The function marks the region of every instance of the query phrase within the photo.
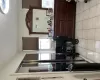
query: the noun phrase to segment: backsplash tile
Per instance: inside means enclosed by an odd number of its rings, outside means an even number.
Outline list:
[[[78,52],[83,56],[86,58],[95,62],[100,62],[100,0],[91,0],[87,3],[83,3],[81,2],[77,3],[77,8],[76,12],[77,16],[76,17],[76,38],[78,38],[80,42],[77,47],[77,52]]]
[[[87,58],[92,61],[94,61],[94,52],[89,50],[88,50],[87,54]]]
[[[90,2],[86,3],[88,4],[84,4],[84,10],[86,10],[90,8]]]
[[[95,40],[100,40],[100,28],[98,29],[96,29],[95,34]]]
[[[96,41],[95,45],[96,51],[96,52],[100,53],[100,41]]]
[[[85,49],[87,49],[88,45],[88,40],[83,39],[83,43],[82,47]]]
[[[88,34],[88,39],[93,40],[95,39],[95,29],[89,29],[88,32],[87,36]]]
[[[76,29],[78,30],[82,30],[82,21],[78,22],[76,25]]]
[[[96,28],[96,25],[97,17],[93,17],[95,18],[90,18],[89,21],[88,25],[89,23],[88,28],[88,29],[92,29]]]
[[[88,51],[89,50],[82,48],[83,52],[82,50],[82,56],[86,57],[87,59],[87,55]]]
[[[100,63],[100,53],[94,53],[94,61],[98,63]]]
[[[82,30],[78,30],[77,32],[77,36],[78,38],[82,38]]]
[[[98,2],[98,0],[92,0],[88,3],[90,3],[90,7],[91,7],[95,6]]]
[[[83,39],[88,39],[88,31],[90,30],[82,30],[83,32]]]
[[[84,19],[88,19],[89,18],[89,14],[88,16],[90,10],[89,9],[85,11],[84,10],[83,14],[81,13],[83,17],[82,21]]]
[[[97,7],[97,16],[99,16],[100,14],[100,4],[98,4]]]
[[[88,48],[86,49],[93,51],[95,51],[95,41],[93,40],[88,40]]]
[[[83,20],[83,29],[89,29],[88,25],[89,27],[89,19],[85,20]]]
[[[96,27],[94,28],[100,28],[100,15],[96,17]]]
[[[89,15],[89,18],[95,17],[97,14],[97,6],[92,6],[94,7],[90,8],[90,10],[89,14],[86,15]]]

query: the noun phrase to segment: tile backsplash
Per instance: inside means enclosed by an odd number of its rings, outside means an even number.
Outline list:
[[[92,61],[100,63],[100,0],[91,0],[87,3],[85,3],[81,2],[77,3],[76,16],[76,38],[78,38],[80,42],[77,47],[77,52],[78,52],[84,57]]]

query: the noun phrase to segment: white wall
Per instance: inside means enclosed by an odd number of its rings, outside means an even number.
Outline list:
[[[17,42],[18,38],[17,40],[18,36],[17,34],[18,28],[18,12],[17,1],[19,0],[10,0],[10,8],[9,13],[5,15],[1,13],[0,14],[0,70],[4,65],[6,63],[17,53],[18,45],[17,46],[18,40]]]
[[[77,48],[77,51],[86,58],[92,61],[96,62],[100,62],[100,0],[91,0],[90,2],[86,3],[77,3],[76,19],[76,38],[78,38],[80,42]]]

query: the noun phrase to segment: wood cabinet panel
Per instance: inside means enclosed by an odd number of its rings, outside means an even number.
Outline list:
[[[23,50],[39,50],[39,41],[38,37],[23,37],[22,40],[22,46]]]
[[[61,35],[66,36],[67,34],[67,25],[66,27],[67,23],[64,22],[66,21],[60,21],[60,36],[63,36]],[[65,30],[65,28],[66,28],[66,29]]]
[[[29,6],[40,8],[41,8],[42,4],[41,6],[42,3],[42,0],[22,0],[22,8],[26,8],[29,9]]]
[[[67,7],[66,4],[66,2],[62,1],[64,2],[60,2],[58,8],[59,6],[59,14],[60,20],[66,20],[66,16],[67,18],[66,14],[67,14],[66,10],[63,9]],[[62,4],[62,5],[61,6],[61,4]]]

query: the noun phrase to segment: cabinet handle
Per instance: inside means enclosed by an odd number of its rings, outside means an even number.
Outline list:
[[[85,77],[83,80],[87,80]]]
[[[61,76],[57,77],[46,77],[40,78],[44,80],[47,79],[62,79],[64,77],[59,77]]]

